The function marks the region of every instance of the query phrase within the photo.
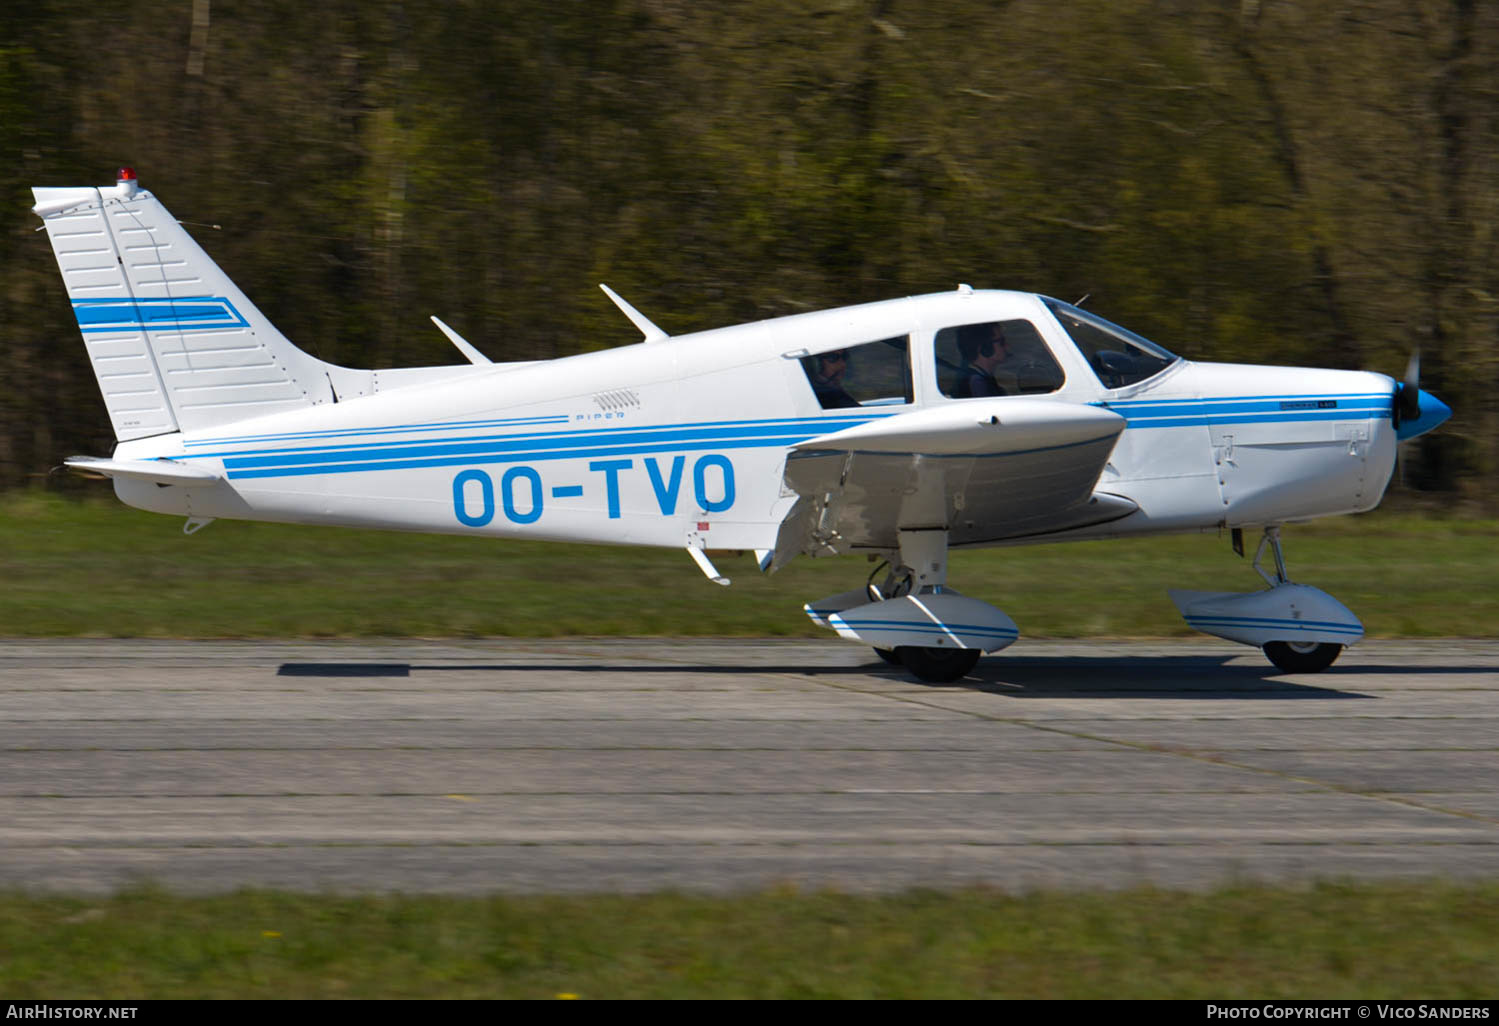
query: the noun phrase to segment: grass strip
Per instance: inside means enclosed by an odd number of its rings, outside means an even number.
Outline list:
[[[1323,883],[1301,889],[1239,885],[1209,893],[1164,892],[1146,888],[1114,893],[1037,893],[1015,896],[979,889],[872,896],[782,890],[728,897],[678,895],[542,897],[335,897],[256,892],[193,899],[142,888],[106,898],[0,896],[0,992],[9,998],[663,998],[1491,998],[1499,989],[1499,883]]]
[[[730,589],[710,585],[682,552],[220,521],[187,538],[176,519],[138,512],[110,500],[78,501],[33,491],[0,498],[0,636],[70,636],[175,638],[561,636],[827,636],[800,613],[800,604],[861,585],[872,568],[859,558],[799,559],[771,578],[762,577],[748,555],[715,559],[735,583]],[[954,552],[950,570],[953,587],[1007,610],[1027,637],[1192,637],[1165,594],[1166,588],[1253,591],[1264,585],[1221,536],[1210,534]],[[1286,550],[1293,578],[1326,589],[1362,618],[1371,637],[1499,637],[1499,522],[1377,513],[1286,528]]]

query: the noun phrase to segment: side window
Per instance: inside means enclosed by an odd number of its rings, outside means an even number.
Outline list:
[[[913,398],[909,354],[909,336],[903,335],[803,357],[800,362],[816,397],[824,409],[865,406],[906,404]]]
[[[939,389],[946,397],[957,398],[1050,393],[1063,387],[1063,371],[1033,325],[1025,319],[977,323],[940,329],[936,336],[935,349]]]

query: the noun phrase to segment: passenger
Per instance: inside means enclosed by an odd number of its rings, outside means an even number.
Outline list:
[[[995,380],[994,369],[1009,358],[1009,352],[1003,327],[1000,323],[964,325],[957,331],[957,345],[965,366],[953,392],[954,398],[1003,396],[1008,393]]]
[[[815,396],[824,409],[855,407],[861,405],[842,387],[841,380],[848,367],[849,355],[847,350],[838,350],[814,356],[815,368],[810,377]]]

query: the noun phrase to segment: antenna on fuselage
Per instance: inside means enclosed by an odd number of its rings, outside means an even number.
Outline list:
[[[430,319],[473,365],[491,365],[492,361],[479,352],[475,347],[437,317],[431,314]]]
[[[645,342],[650,343],[665,341],[670,337],[666,333],[652,322],[605,284],[600,283],[600,287],[610,299],[643,334]]]
[[[1087,293],[1073,304],[1073,306],[1081,308],[1085,302],[1091,295],[1091,293]]]

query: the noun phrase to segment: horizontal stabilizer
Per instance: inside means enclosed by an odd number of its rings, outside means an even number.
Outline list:
[[[120,460],[82,456],[75,456],[64,461],[66,466],[80,472],[97,474],[113,478],[126,478],[170,485],[213,482],[220,480],[220,475],[202,468],[165,459],[143,460]]]

